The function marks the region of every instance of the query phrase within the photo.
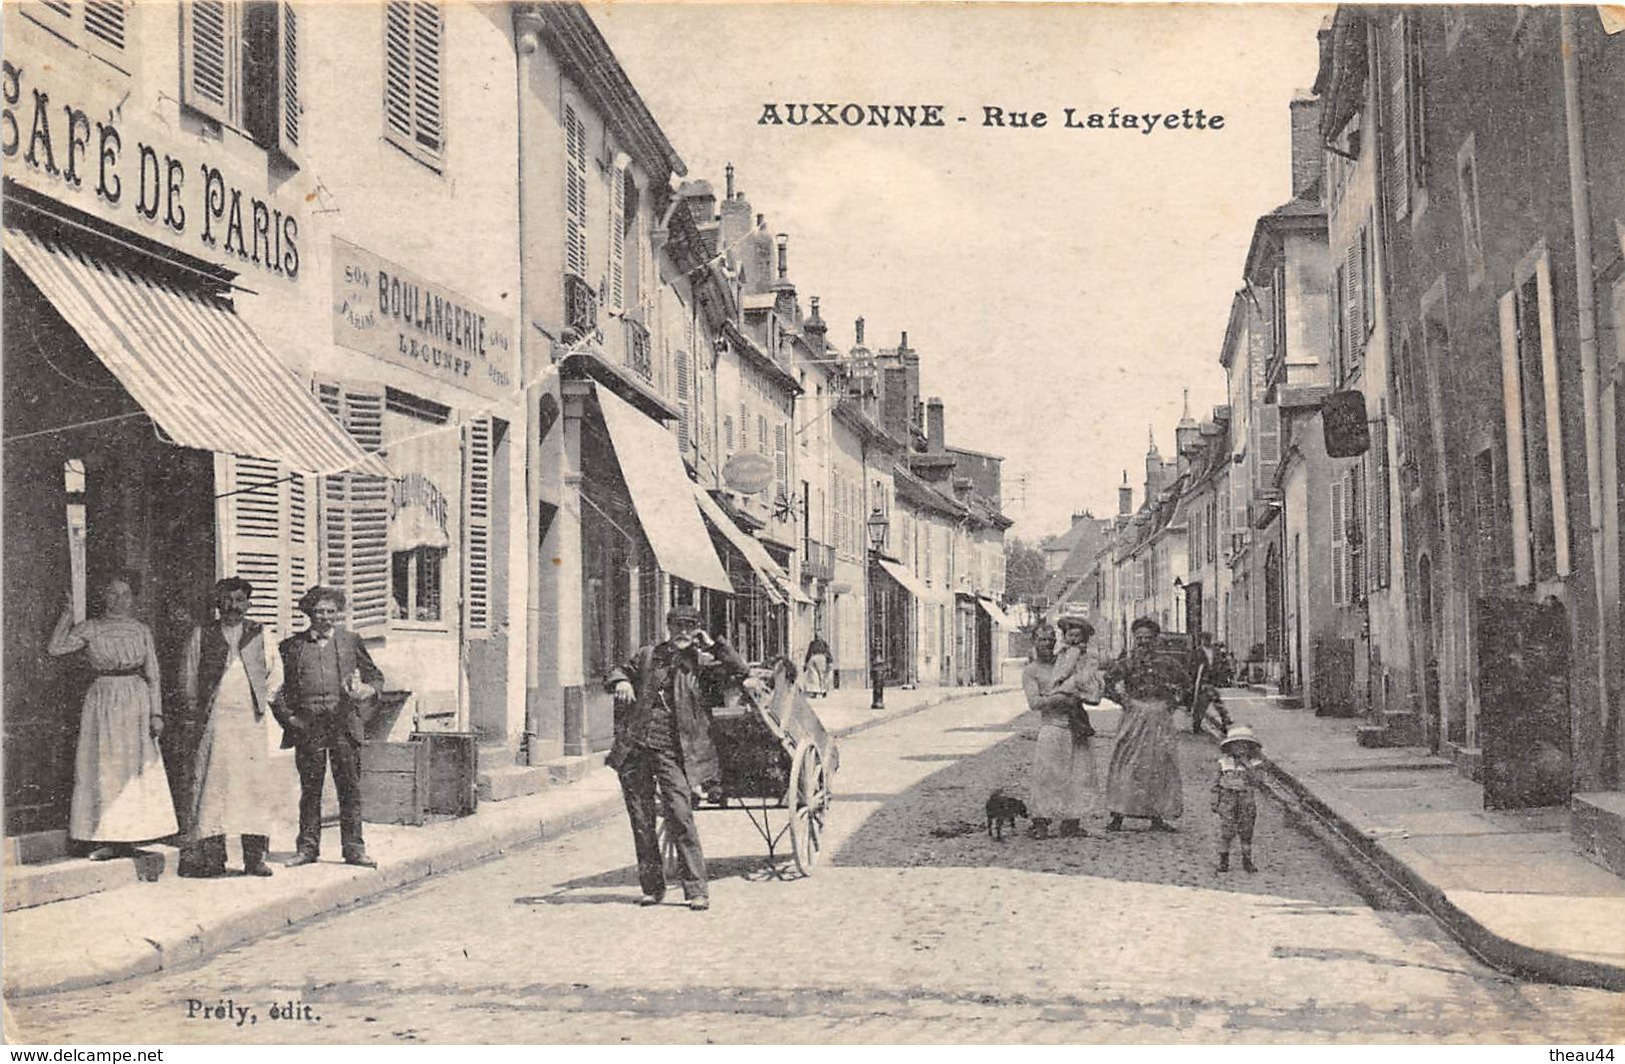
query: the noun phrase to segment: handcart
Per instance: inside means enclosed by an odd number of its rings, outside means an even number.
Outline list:
[[[800,875],[810,876],[816,866],[831,801],[830,780],[838,767],[839,753],[835,738],[828,732],[793,679],[794,669],[782,660],[775,668],[754,667],[744,685],[728,690],[723,705],[712,710],[710,733],[720,761],[720,773],[695,800],[694,809],[741,807],[767,845],[767,869],[773,877],[784,878],[777,865],[780,844],[788,833],[791,856]],[[676,875],[675,844],[667,837],[663,816],[658,829],[668,876]],[[788,809],[787,822],[775,829],[771,810]]]

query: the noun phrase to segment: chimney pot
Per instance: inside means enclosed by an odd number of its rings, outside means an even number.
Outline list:
[[[731,201],[734,197],[735,171],[734,165],[731,162],[726,165],[725,171],[726,177],[726,199]]]
[[[782,232],[777,234],[775,238],[777,246],[778,258],[778,276],[781,281],[787,278],[787,255],[788,235]]]
[[[858,347],[864,345],[864,318],[860,316],[855,321],[855,342]]]

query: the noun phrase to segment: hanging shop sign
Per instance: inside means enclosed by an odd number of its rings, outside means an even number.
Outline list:
[[[490,398],[501,399],[512,396],[517,382],[517,355],[512,318],[497,313],[374,254],[339,239],[333,239],[333,308],[334,340],[338,344]]]
[[[7,58],[0,69],[0,154],[9,180],[182,251],[241,271],[296,280],[301,269],[300,219],[287,203],[265,191],[266,178],[244,178],[216,146],[124,116],[125,100],[113,100],[104,87],[88,79],[72,79],[43,61]]]

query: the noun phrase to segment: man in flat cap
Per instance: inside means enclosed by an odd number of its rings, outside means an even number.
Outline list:
[[[722,686],[747,674],[746,663],[725,640],[714,638],[701,628],[699,612],[692,607],[679,604],[667,613],[668,640],[641,648],[629,663],[609,674],[604,684],[614,697],[614,740],[607,763],[618,772],[632,828],[644,906],[658,905],[664,898],[666,884],[655,823],[657,790],[677,854],[684,895],[691,909],[698,911],[709,908],[705,862],[694,822],[692,796],[717,776],[720,764],[709,734],[709,705],[719,700]]]
[[[284,676],[284,686],[272,709],[284,732],[282,748],[293,748],[301,786],[297,854],[286,863],[292,868],[317,862],[320,853],[322,794],[329,763],[339,799],[342,853],[346,863],[371,868],[377,863],[367,855],[362,834],[360,783],[360,753],[366,713],[385,680],[357,634],[337,625],[347,603],[343,592],[333,587],[311,587],[298,604],[310,620],[308,630],[283,640],[279,646]]]

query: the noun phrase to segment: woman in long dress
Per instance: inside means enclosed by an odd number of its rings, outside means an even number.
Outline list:
[[[103,615],[73,626],[71,600],[56,624],[47,652],[56,657],[83,650],[96,674],[83,701],[68,832],[72,839],[98,844],[89,856],[96,861],[134,854],[134,844],[173,835],[179,828],[158,742],[163,726],[159,667],[153,638],[148,627],[130,616],[137,582],[131,575],[119,573],[106,582]]]
[[[1134,646],[1126,658],[1113,663],[1107,677],[1107,693],[1123,706],[1123,715],[1108,767],[1107,785],[1108,831],[1121,831],[1124,817],[1149,819],[1152,830],[1173,832],[1168,820],[1181,816],[1183,809],[1182,783],[1177,762],[1172,719],[1175,707],[1184,704],[1181,694],[1184,678],[1182,660],[1165,660],[1154,652],[1161,626],[1149,618],[1139,618],[1131,627]]]

